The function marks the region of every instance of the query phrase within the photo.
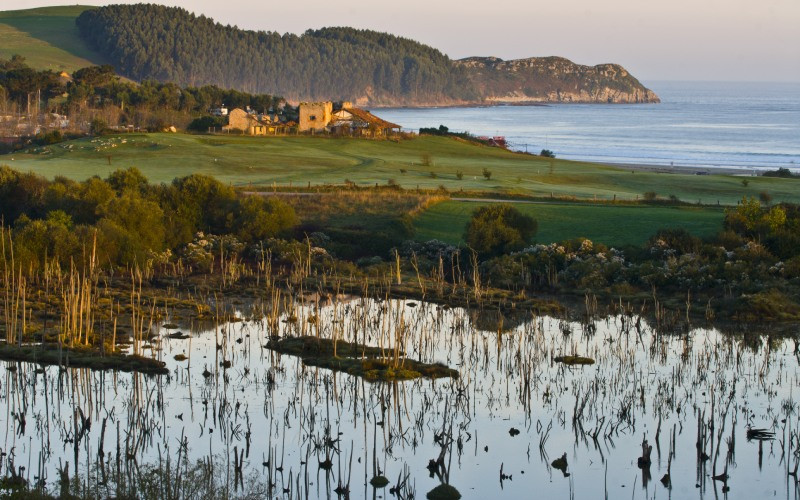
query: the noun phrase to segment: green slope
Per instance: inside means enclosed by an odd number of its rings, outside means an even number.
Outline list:
[[[709,237],[721,231],[725,210],[714,207],[681,207],[633,205],[629,206],[612,205],[551,203],[516,203],[514,207],[538,220],[539,230],[534,240],[539,243],[551,243],[582,236],[596,242],[614,246],[631,245],[641,245],[661,228],[682,228],[699,237]],[[437,239],[454,244],[463,243],[463,233],[473,211],[487,203],[447,201],[433,206],[415,218],[416,239],[423,241]]]
[[[74,19],[84,11],[93,7],[77,5],[6,11],[0,13],[0,58],[9,59],[14,53],[25,57],[28,65],[36,69],[46,69],[71,72],[77,69],[95,64],[104,64],[106,60],[87,46],[79,36]]]
[[[436,188],[442,185],[456,196],[461,190],[541,196],[573,196],[586,199],[611,200],[633,200],[651,190],[663,198],[672,195],[692,203],[734,205],[744,196],[758,197],[761,192],[769,192],[775,202],[800,202],[800,180],[759,177],[748,178],[749,184],[744,187],[739,177],[722,175],[703,176],[632,171],[603,165],[562,160],[554,160],[471,144],[447,138],[425,136],[397,142],[301,136],[264,138],[175,134],[131,134],[125,135],[82,139],[19,153],[0,155],[0,163],[25,171],[30,170],[51,178],[60,175],[82,180],[93,175],[105,176],[115,169],[136,166],[153,182],[164,182],[196,172],[207,174],[234,185],[298,185],[341,184],[348,180],[364,186],[393,182],[407,188]],[[490,181],[483,178],[484,167],[492,172]]]

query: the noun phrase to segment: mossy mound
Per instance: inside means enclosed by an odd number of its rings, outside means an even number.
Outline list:
[[[735,319],[741,321],[795,321],[800,320],[800,306],[795,300],[776,288],[749,295],[743,295],[728,305],[728,313]]]
[[[389,483],[390,481],[385,476],[379,475],[374,477],[370,480],[370,485],[376,488],[382,488],[386,487]]]
[[[369,381],[385,381],[408,380],[424,377],[433,379],[447,377],[458,378],[458,371],[438,363],[425,363],[403,357],[401,352],[396,360],[392,357],[393,351],[338,340],[335,345],[332,339],[324,339],[308,336],[301,336],[268,341],[266,347],[277,352],[300,357],[306,365],[320,367],[345,372],[349,374],[362,377]]]
[[[574,355],[570,356],[559,356],[554,358],[554,361],[562,363],[566,365],[591,365],[595,363],[595,359],[581,356]]]
[[[440,484],[427,493],[426,498],[429,500],[457,500],[461,498],[461,494],[459,493],[457,489],[448,484]]]
[[[165,374],[169,372],[164,362],[142,356],[118,354],[102,354],[95,349],[62,348],[60,354],[57,346],[49,345],[26,345],[20,346],[4,344],[0,344],[0,359],[4,360],[37,363],[44,365],[56,365],[68,367],[87,368],[101,370],[116,370],[149,374]]]

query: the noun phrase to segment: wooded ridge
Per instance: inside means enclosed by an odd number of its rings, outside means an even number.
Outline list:
[[[281,94],[291,101],[331,99],[349,100],[363,106],[411,106],[551,102],[658,102],[658,97],[619,65],[580,66],[562,58],[538,58],[506,62],[495,58],[471,58],[455,61],[436,49],[409,39],[374,31],[342,27],[309,30],[301,35],[246,30],[220,24],[205,16],[198,16],[184,9],[148,4],[106,6],[85,11],[75,19],[82,38],[116,67],[117,72],[135,80],[155,79],[190,86],[212,84],[253,93]]]

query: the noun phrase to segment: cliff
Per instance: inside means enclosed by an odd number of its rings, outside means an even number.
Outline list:
[[[658,103],[660,99],[655,93],[645,87],[624,68],[616,64],[604,64],[593,66],[580,65],[559,57],[538,57],[506,61],[493,57],[472,57],[455,61],[455,65],[466,70],[468,78],[486,103],[505,104],[527,104],[553,102],[592,103]]]

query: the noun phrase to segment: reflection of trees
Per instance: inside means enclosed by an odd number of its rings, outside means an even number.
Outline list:
[[[497,310],[475,309],[470,311],[469,315],[472,326],[477,330],[495,332],[512,330],[531,320],[531,316],[529,312],[510,313],[504,313]]]

